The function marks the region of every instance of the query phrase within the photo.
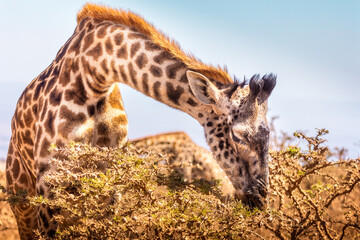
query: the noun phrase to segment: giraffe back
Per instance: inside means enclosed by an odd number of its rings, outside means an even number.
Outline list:
[[[221,189],[224,195],[233,195],[235,190],[230,180],[213,157],[211,152],[195,144],[187,134],[183,132],[171,132],[169,133],[165,133],[133,140],[132,143],[136,148],[149,150],[149,151],[153,150],[159,152],[167,154],[169,160],[169,164],[180,173],[183,175],[185,180],[198,179],[203,178],[207,180],[221,179]]]

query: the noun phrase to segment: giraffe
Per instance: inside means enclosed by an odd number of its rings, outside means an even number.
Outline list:
[[[221,179],[220,191],[226,196],[230,196],[234,195],[235,190],[229,178],[219,165],[217,161],[213,158],[212,153],[208,150],[196,145],[185,132],[171,132],[167,133],[159,134],[131,140],[132,145],[139,149],[145,149],[148,151],[154,151],[166,154],[169,159],[170,166],[183,175],[185,180],[199,179],[203,178],[207,180]]]
[[[224,69],[204,64],[193,56],[183,52],[177,43],[166,36],[138,15],[134,13],[93,4],[86,4],[77,15],[77,25],[73,34],[58,52],[53,62],[37,77],[28,85],[20,97],[12,121],[12,134],[9,146],[6,170],[8,190],[15,192],[24,189],[31,195],[42,195],[49,198],[49,190],[44,182],[43,175],[54,167],[48,163],[53,154],[47,150],[52,143],[61,146],[73,140],[101,146],[120,146],[125,141],[127,133],[127,121],[117,83],[123,83],[162,103],[186,113],[194,118],[203,126],[207,142],[214,157],[231,181],[235,190],[235,196],[250,206],[264,209],[267,204],[269,130],[266,119],[267,99],[276,85],[276,76],[272,74],[261,76],[254,75],[247,86],[244,82],[234,81]],[[50,217],[54,214],[51,209],[41,206],[35,209],[26,203],[13,208],[18,224],[21,239],[32,239],[33,229],[38,229],[47,236],[54,236],[57,223]]]

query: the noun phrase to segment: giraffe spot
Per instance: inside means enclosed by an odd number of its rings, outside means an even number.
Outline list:
[[[96,19],[92,19],[95,24],[99,24],[97,26],[105,25],[104,24],[102,19],[98,19],[94,18]]]
[[[46,83],[46,81],[41,81],[43,82],[39,82],[36,87],[34,93],[33,97],[33,101],[37,101],[42,91],[45,87]]]
[[[217,136],[215,137],[219,138],[223,138],[224,136],[225,135],[221,132],[215,135]],[[221,129],[220,128],[220,130],[221,130]]]
[[[147,64],[148,60],[147,56],[143,53],[141,54],[136,58],[135,62],[137,65],[139,69],[145,68],[143,67]]]
[[[80,53],[80,49],[81,43],[85,34],[85,32],[83,29],[80,33],[76,34],[77,37],[76,38],[72,40],[72,43],[69,49],[69,52],[75,52],[76,56],[77,55]]]
[[[108,25],[106,25],[101,27],[100,27],[98,31],[97,32],[97,37],[100,38],[104,38],[106,34],[106,31],[108,27]]]
[[[31,94],[28,93],[26,89],[26,93],[24,93],[21,97],[21,102],[20,106],[24,109],[26,109],[28,104],[31,100]]]
[[[173,59],[170,53],[166,52],[167,51],[163,51],[161,52],[156,56],[152,59],[156,62],[156,63],[161,64],[165,61],[173,60]]]
[[[106,51],[109,55],[112,55],[113,53],[113,46],[111,42],[111,38],[108,38],[105,43],[105,47]]]
[[[131,62],[128,64],[128,68],[130,76],[130,77],[134,86],[137,87],[136,75],[136,71],[135,71],[133,66]]]
[[[47,112],[48,103],[47,99],[44,103],[41,114],[41,121],[43,121],[46,114]]]
[[[35,137],[36,135],[35,141],[34,152],[37,153],[40,146],[40,140],[42,136],[42,128],[40,127],[39,126],[36,130],[36,132]]]
[[[137,53],[140,48],[140,46],[141,46],[139,42],[137,42],[133,44],[132,45],[130,49],[130,57],[133,58],[136,53]]]
[[[58,91],[57,88],[54,88],[52,92],[50,93],[49,97],[49,101],[52,106],[58,106],[60,104],[62,97],[62,92]],[[38,106],[36,105],[33,106],[36,107],[37,107]],[[36,108],[36,112],[37,110],[37,108]],[[36,114],[35,111],[34,113]],[[34,112],[34,109],[33,110]]]
[[[127,48],[127,44],[125,44],[119,49],[118,49],[117,53],[117,57],[120,58],[127,59],[128,55]]]
[[[177,105],[181,105],[179,104],[179,100],[181,96],[184,92],[184,89],[182,87],[178,86],[177,85],[176,89],[175,89],[172,83],[168,82],[166,84],[167,91],[167,95],[170,101]]]
[[[161,68],[154,65],[153,64],[150,68],[150,72],[151,72],[153,76],[157,77],[161,77],[162,76],[162,72]]]
[[[111,119],[113,125],[117,126],[118,125],[122,125],[127,124],[128,121],[126,116],[125,114],[121,114],[117,116],[113,118],[112,117],[112,121]]]
[[[118,68],[120,69],[120,73],[122,78],[122,82],[127,83],[128,82],[126,74],[124,69],[124,65],[122,65]]]
[[[222,140],[219,142],[219,146],[220,150],[223,150],[225,142]]]
[[[49,153],[48,149],[50,146],[50,141],[45,137],[42,142],[40,151],[40,155],[41,157],[45,157],[48,156],[50,152]]]
[[[109,73],[109,69],[107,64],[107,60],[105,59],[103,59],[103,60],[100,65],[101,65],[102,69],[104,70],[105,74],[108,74]]]
[[[39,79],[41,81],[46,80],[49,76],[52,69],[52,66],[50,66],[40,74]]]
[[[148,40],[148,37],[147,37],[143,34],[135,32],[136,33],[129,33],[127,37],[130,39],[141,39]]]
[[[101,146],[109,146],[110,144],[110,139],[107,137],[102,137],[98,138],[98,139],[96,143],[96,145]]]
[[[160,94],[160,90],[159,92],[161,84],[159,81],[156,81],[153,86],[153,90],[154,92],[155,98],[159,100],[160,98],[161,100]]]
[[[48,113],[48,115],[46,121],[44,123],[46,132],[50,134],[51,137],[54,137],[55,133],[54,126],[54,121],[56,116],[56,112],[55,114],[51,109]]]
[[[183,83],[188,83],[188,80],[186,74],[184,73],[181,77],[179,81]],[[191,93],[193,92],[191,91],[190,91]]]
[[[114,41],[116,45],[121,45],[124,39],[124,37],[122,33],[116,33],[118,34],[114,35]]]
[[[24,112],[24,121],[26,126],[29,127],[30,127],[33,122],[33,118],[31,109],[28,109],[28,111]]]
[[[77,73],[79,70],[79,57],[75,57],[77,58],[74,58],[73,63],[71,69],[72,72]]]
[[[102,113],[105,109],[105,104],[106,98],[104,97],[100,99],[96,104],[96,110],[98,113]]]
[[[9,152],[7,157],[6,162],[6,164],[7,166],[11,166],[12,162],[12,158],[9,154],[13,154]]]
[[[53,77],[47,81],[47,85],[45,91],[45,95],[46,95],[50,92],[54,85],[56,81],[56,79],[57,78]]]
[[[114,82],[118,82],[120,81],[119,78],[119,72],[118,72],[115,64],[115,60],[113,58],[111,61],[111,70],[113,73],[113,80]]]
[[[120,25],[112,25],[110,28],[110,33],[112,33],[117,30],[125,30],[125,28]]]
[[[60,66],[55,66],[51,74],[51,76],[57,78],[60,72]]]
[[[63,87],[67,85],[70,81],[70,71],[73,60],[69,58],[66,58],[64,64],[64,65],[62,69],[59,81]]]
[[[99,123],[97,127],[98,134],[103,135],[109,134],[110,130],[108,124],[104,122],[100,123]]]
[[[13,146],[11,143],[9,146],[8,152],[9,156],[11,154],[13,154]]]
[[[187,102],[190,106],[195,107],[198,105],[192,98],[188,98],[188,101]]]
[[[20,118],[17,118],[17,122],[16,120],[17,126],[19,126],[22,130],[22,128],[26,127],[25,126],[23,122]]]
[[[24,173],[23,173],[20,175],[19,182],[23,184],[27,184],[28,182],[27,175]]]
[[[11,171],[13,175],[14,179],[17,179],[19,175],[20,171],[20,166],[19,161],[16,157],[13,162],[12,168]]]
[[[87,34],[84,38],[84,42],[82,50],[84,52],[93,44],[94,40],[94,32],[91,32]]]
[[[148,78],[148,74],[146,73],[144,73],[142,77],[142,82],[143,90],[146,95],[149,95],[149,91]]]
[[[181,69],[185,67],[183,63],[179,62],[172,64],[166,67],[166,71],[167,75],[170,79],[175,79],[176,77],[176,73]]]
[[[112,108],[117,109],[123,110],[124,109],[123,107],[121,95],[120,91],[118,86],[116,85],[113,90],[109,96],[109,102]]]
[[[13,179],[10,173],[10,171],[6,171],[6,180],[9,186],[11,186],[13,182]],[[11,171],[13,171],[12,169]]]
[[[82,30],[85,25],[85,23],[90,19],[88,17],[84,17],[86,18],[82,19],[78,25],[78,29],[79,31]]]
[[[88,99],[82,79],[80,73],[76,78],[75,82],[73,83],[71,88],[65,91],[65,99],[66,101],[70,101],[72,100],[75,104],[80,105],[84,105]]]
[[[95,106],[93,105],[91,105],[87,107],[87,109],[89,117],[92,117],[95,113]]]
[[[94,29],[94,25],[89,21],[86,25],[85,29],[86,29],[87,32],[89,32],[93,30]]]
[[[224,157],[226,160],[229,156],[229,153],[230,152],[226,151],[224,153]],[[231,163],[235,162],[234,161],[233,158]]]
[[[87,56],[89,56],[93,57],[95,61],[97,61],[99,57],[103,54],[102,46],[101,43],[98,43],[97,45],[87,52]]]
[[[199,113],[198,116],[200,118],[204,117],[205,116],[201,113]]]
[[[150,41],[146,41],[145,44],[145,49],[149,51],[155,51],[163,49],[158,45]]]
[[[59,125],[59,130],[57,131],[63,135],[66,139],[68,135],[71,131],[72,131],[74,127],[79,125],[85,122],[86,118],[86,116],[85,114],[81,112],[76,114],[67,107],[64,105],[62,105],[60,109],[60,114],[59,112],[60,119],[63,119],[67,121],[63,122]]]

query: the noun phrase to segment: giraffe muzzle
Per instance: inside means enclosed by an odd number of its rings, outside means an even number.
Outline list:
[[[249,206],[250,210],[251,209],[257,208],[261,210],[265,210],[267,208],[268,204],[268,195],[267,188],[266,188],[262,186],[258,186],[260,187],[253,188],[246,192],[244,200],[244,203]]]

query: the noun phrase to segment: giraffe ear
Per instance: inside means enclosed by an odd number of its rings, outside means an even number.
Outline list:
[[[209,79],[200,73],[188,70],[186,73],[188,81],[189,81],[190,87],[193,93],[198,100],[204,104],[210,105],[214,105],[219,101],[220,97],[220,90],[212,83],[211,83]]]

